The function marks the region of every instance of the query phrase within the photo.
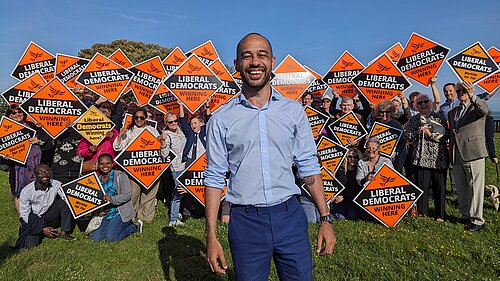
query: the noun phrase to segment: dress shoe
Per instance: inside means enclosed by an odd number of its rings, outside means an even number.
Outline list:
[[[479,231],[484,229],[485,227],[484,223],[483,225],[479,225],[471,223],[472,224],[467,225],[465,228],[465,230],[470,231]]]

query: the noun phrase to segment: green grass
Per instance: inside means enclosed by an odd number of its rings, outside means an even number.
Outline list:
[[[9,280],[169,280],[191,281],[196,280],[234,280],[227,238],[227,227],[223,225],[218,226],[218,234],[225,250],[229,265],[228,276],[218,276],[210,273],[204,255],[203,220],[190,220],[185,227],[175,228],[168,227],[167,209],[159,204],[156,217],[152,225],[145,225],[143,235],[134,235],[122,241],[113,243],[93,243],[82,232],[74,231],[78,241],[69,242],[58,239],[45,239],[39,247],[14,253],[9,253],[9,246],[14,245],[17,235],[18,221],[13,201],[10,197],[6,173],[1,173],[0,178],[0,223],[0,280]],[[377,223],[344,221],[338,221],[334,223],[338,241],[333,256],[325,257],[313,256],[315,280],[500,280],[500,213],[494,213],[491,204],[485,202],[486,230],[476,233],[465,232],[462,225],[450,223],[437,223],[431,218],[404,219],[394,228],[387,228]],[[498,184],[494,165],[487,161],[486,184]],[[455,196],[447,198],[447,213],[452,216],[459,217]],[[317,226],[310,225],[310,237],[314,248]],[[274,268],[269,280],[278,280]],[[496,141],[497,151],[500,151],[500,142]]]

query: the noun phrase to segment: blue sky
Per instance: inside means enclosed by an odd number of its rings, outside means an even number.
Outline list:
[[[53,1],[1,1],[0,10],[0,93],[17,82],[10,74],[30,41],[35,42],[53,54],[60,53],[76,55],[80,49],[89,47],[96,43],[108,43],[119,38],[153,43],[172,48],[179,46],[185,52],[211,38],[224,64],[232,64],[236,45],[240,38],[250,32],[259,32],[271,40],[278,63],[288,54],[323,75],[346,49],[365,65],[374,58],[398,41],[404,46],[413,31],[450,48],[449,57],[479,40],[487,50],[491,45],[500,48],[500,0],[472,1],[355,1],[271,1],[164,1],[85,1],[57,0]],[[444,83],[457,81],[456,77],[444,63],[437,75],[439,89]],[[500,93],[488,102],[494,110],[500,111],[500,99]],[[430,94],[430,90],[411,80],[412,85],[407,94],[414,90],[422,91]]]

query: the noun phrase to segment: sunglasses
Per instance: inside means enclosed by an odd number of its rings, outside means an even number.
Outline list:
[[[357,103],[358,102],[360,102],[360,100],[358,99],[353,99],[353,101]]]
[[[10,114],[12,115],[23,114],[23,111],[15,110],[17,111],[14,111]]]
[[[137,120],[145,120],[146,119],[145,116],[134,116],[134,119]]]
[[[172,124],[177,123],[177,120],[172,120],[174,121],[167,121],[168,124]]]
[[[417,104],[420,105],[426,104],[430,101],[428,100],[424,100],[422,101],[418,101]]]
[[[388,110],[386,111],[380,110],[379,113],[380,114],[389,114],[392,112]]]
[[[372,147],[367,147],[366,150],[372,151],[376,151],[380,148]]]
[[[359,159],[359,157],[357,156],[347,156],[348,159]]]
[[[463,89],[456,90],[456,93],[459,94],[463,94],[467,93],[467,90],[463,88]]]
[[[323,100],[322,103],[331,103],[331,101],[329,100]]]

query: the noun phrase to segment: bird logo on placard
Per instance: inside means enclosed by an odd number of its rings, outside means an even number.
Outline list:
[[[154,142],[155,141],[148,140],[141,137],[141,143],[140,147],[144,149],[145,147],[153,144]]]
[[[151,63],[148,69],[147,68],[148,72],[153,73],[158,73],[162,72]]]
[[[471,50],[472,55],[476,55],[481,53],[481,51],[478,51],[474,48],[472,48],[472,52]]]
[[[125,61],[123,61],[117,58],[114,58],[114,62],[115,62],[120,65],[123,66],[125,63]]]
[[[183,63],[181,62],[185,60],[181,57],[179,57],[174,54],[173,56],[174,60],[174,63],[176,64]]]
[[[393,60],[397,59],[400,55],[399,53],[394,50],[392,50],[391,55],[392,56],[390,56],[392,60]]]
[[[395,181],[396,177],[388,177],[383,175],[382,174],[380,178],[381,180],[380,185],[383,186],[384,186],[389,183]]]
[[[341,69],[346,69],[346,68],[351,66],[355,63],[354,62],[350,62],[343,60],[341,62],[342,64]]]
[[[4,125],[2,126],[4,130],[5,131],[9,131],[12,127],[12,125]]]
[[[220,71],[214,67],[213,69],[212,69],[214,73],[218,76],[221,76],[225,74],[225,73],[224,71]]]
[[[85,185],[90,186],[95,185],[95,181],[91,178],[89,176],[89,179],[88,177],[84,183]]]
[[[107,67],[109,64],[109,62],[105,63],[101,62],[97,60],[96,61],[96,66],[97,64],[96,68],[98,69],[102,69],[103,67]]]
[[[62,60],[61,59],[60,64],[63,68],[68,61],[67,59],[66,60]]]
[[[44,53],[40,53],[32,52],[30,51],[29,53],[32,58],[31,57],[31,61],[35,61],[36,59],[41,57],[43,54]]]
[[[42,86],[41,84],[34,82],[36,81],[30,80],[30,86],[29,84],[28,88],[33,91],[36,90],[40,89]]]
[[[50,98],[51,97],[52,98],[58,95],[61,95],[65,93],[66,92],[62,90],[58,90],[54,88],[51,85],[50,88],[50,92],[52,93],[48,94]]]
[[[496,55],[492,56],[492,59],[496,61],[498,61],[500,58],[500,56]]]
[[[215,54],[210,51],[205,47],[204,47],[202,52],[201,55],[204,56],[213,56],[211,55]]]
[[[201,67],[202,66],[198,67],[190,63],[188,63],[188,66],[190,70],[187,70],[188,73],[192,74],[194,72],[199,71],[203,68]]]
[[[383,71],[388,71],[392,68],[390,67],[388,67],[384,65],[379,62],[378,63],[378,70],[377,68],[376,72],[379,73]]]
[[[422,43],[412,43],[411,46],[411,51],[414,53],[420,48],[424,46],[424,45],[423,41]]]

